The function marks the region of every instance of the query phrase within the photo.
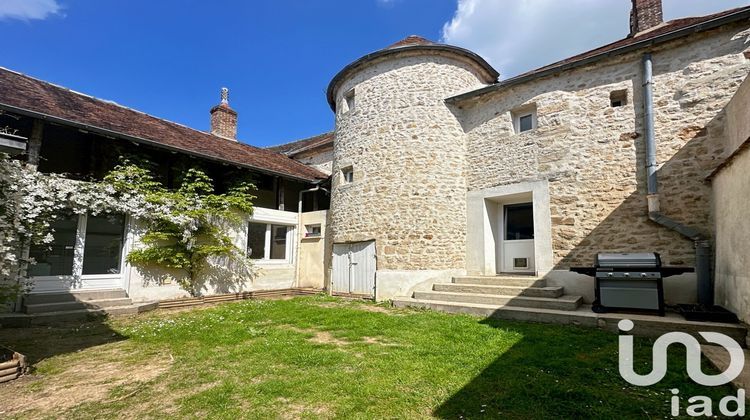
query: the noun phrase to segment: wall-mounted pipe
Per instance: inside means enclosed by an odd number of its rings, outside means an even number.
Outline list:
[[[694,242],[695,252],[695,266],[697,285],[698,303],[705,305],[713,305],[713,286],[710,267],[711,257],[711,250],[710,243],[706,236],[698,230],[683,224],[661,213],[658,187],[656,147],[654,121],[653,80],[653,60],[650,53],[645,53],[643,57],[643,82],[644,124],[646,159],[648,213],[649,219],[686,237]]]

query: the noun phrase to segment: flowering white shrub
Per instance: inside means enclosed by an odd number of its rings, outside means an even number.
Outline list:
[[[226,194],[213,194],[212,180],[200,171],[191,169],[179,191],[169,191],[151,177],[148,171],[127,162],[117,167],[100,182],[75,181],[56,174],[43,174],[21,162],[0,153],[0,303],[13,301],[21,293],[27,292],[31,286],[26,276],[26,268],[34,262],[28,255],[29,246],[49,244],[53,241],[51,223],[66,213],[97,215],[101,213],[122,213],[144,222],[148,228],[144,240],[146,247],[132,251],[127,257],[130,263],[152,264],[182,269],[188,274],[189,279],[179,284],[195,296],[197,276],[210,258],[222,256],[235,262],[234,267],[244,277],[253,277],[252,264],[243,251],[231,244],[231,240],[223,233],[218,219],[235,217],[233,210],[238,209],[248,214],[252,212],[250,185],[244,184]]]

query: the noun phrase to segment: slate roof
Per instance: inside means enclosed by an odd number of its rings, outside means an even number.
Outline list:
[[[123,138],[189,154],[199,157],[233,164],[273,174],[310,182],[327,178],[325,174],[313,168],[297,162],[283,154],[226,139],[179,124],[152,116],[120,105],[83,94],[0,67],[0,109],[75,126],[110,136]]]

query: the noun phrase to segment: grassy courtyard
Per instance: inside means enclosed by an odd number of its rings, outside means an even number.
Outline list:
[[[683,368],[684,352],[673,354],[669,375],[660,384],[647,388],[632,387],[618,376],[616,335],[590,329],[507,322],[415,310],[398,310],[374,304],[317,296],[287,300],[241,302],[179,312],[159,311],[135,317],[57,327],[39,327],[28,329],[0,329],[0,343],[27,354],[36,368],[32,375],[1,386],[0,418],[141,418],[146,417],[239,418],[462,418],[577,418],[668,418],[670,389],[677,386],[683,395],[723,396],[732,392],[727,388],[706,389],[690,383]],[[645,371],[650,369],[651,350],[646,340],[638,340],[637,359]]]

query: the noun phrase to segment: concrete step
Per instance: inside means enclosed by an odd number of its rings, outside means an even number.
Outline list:
[[[449,292],[472,293],[512,296],[540,297],[549,298],[555,298],[563,295],[563,287],[533,287],[511,286],[500,286],[492,285],[470,284],[442,283],[436,283],[433,287],[434,291]]]
[[[148,302],[97,309],[93,309],[89,308],[52,312],[28,314],[16,313],[0,314],[0,327],[26,327],[36,325],[49,325],[73,322],[82,322],[104,318],[108,316],[116,316],[136,314],[156,309],[158,308],[158,302]]]
[[[80,309],[94,309],[107,308],[132,305],[132,302],[130,298],[124,297],[125,298],[104,299],[80,301],[74,301],[34,304],[28,304],[24,305],[25,312],[29,314],[40,313],[66,311]]]
[[[465,276],[453,277],[453,283],[460,284],[487,285],[503,286],[526,287],[546,287],[546,280],[542,278],[527,276],[518,276],[500,275],[498,276]]]
[[[460,313],[489,318],[542,323],[576,325],[590,327],[596,327],[618,333],[618,322],[623,319],[630,319],[635,323],[635,327],[630,333],[635,336],[658,337],[666,332],[679,331],[689,333],[704,343],[704,339],[697,333],[705,331],[719,332],[731,337],[741,345],[745,346],[745,338],[748,332],[745,326],[741,324],[734,324],[688,321],[676,314],[670,312],[664,317],[652,315],[624,314],[599,314],[592,312],[589,305],[583,305],[574,311],[566,311],[537,308],[437,301],[408,298],[397,298],[392,301],[394,307],[410,307],[430,309],[450,313]]]
[[[465,303],[471,303],[532,308],[538,308],[569,311],[574,311],[582,304],[582,297],[569,295],[556,298],[528,297],[524,296],[507,296],[490,294],[472,293],[461,293],[434,291],[427,292],[414,292],[414,298],[420,300]]]
[[[85,301],[122,298],[127,298],[127,293],[122,289],[107,289],[105,290],[97,290],[77,291],[65,292],[43,293],[33,293],[25,296],[24,300],[25,304],[29,305],[78,301]]]
[[[488,317],[512,320],[557,324],[566,324],[583,325],[595,327],[597,325],[595,312],[588,315],[582,316],[576,311],[570,311],[522,307],[472,303],[464,303],[408,298],[400,298],[393,301],[394,307],[411,307],[431,309],[451,313],[461,313],[484,317]]]

